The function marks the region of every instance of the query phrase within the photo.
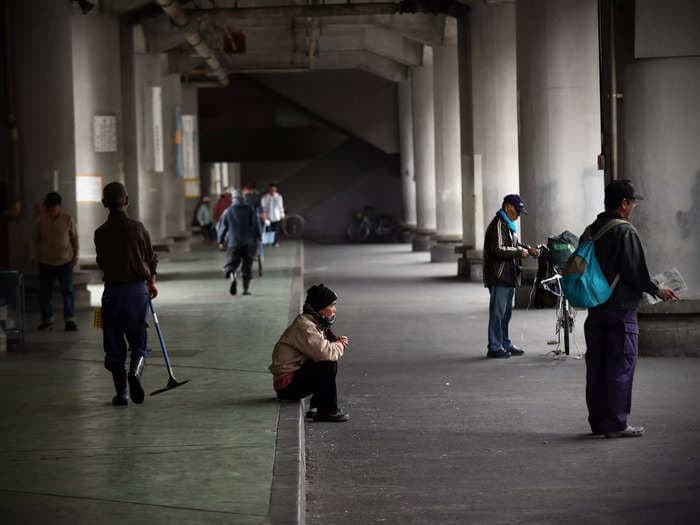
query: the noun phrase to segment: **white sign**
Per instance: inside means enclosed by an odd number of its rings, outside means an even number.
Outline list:
[[[201,194],[200,191],[200,179],[188,179],[183,179],[184,185],[184,192],[186,198],[199,198]]]
[[[152,115],[153,156],[153,161],[154,171],[159,172],[164,172],[164,155],[163,132],[162,103],[162,92],[161,87],[156,86],[152,88],[152,103],[151,107]]]
[[[102,196],[103,179],[101,175],[78,175],[76,178],[76,200],[80,203],[88,203],[101,202]]]
[[[184,167],[184,178],[191,179],[197,178],[196,164],[197,162],[196,156],[197,156],[195,141],[196,130],[197,126],[196,116],[192,115],[182,115],[183,131],[183,145]]]
[[[94,152],[98,153],[105,152],[117,152],[117,120],[116,116],[110,115],[95,115],[93,118],[93,134]]]

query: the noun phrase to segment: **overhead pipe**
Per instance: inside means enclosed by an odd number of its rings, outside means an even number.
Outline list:
[[[204,61],[218,79],[222,85],[228,85],[228,75],[221,65],[214,52],[204,41],[198,31],[188,29],[191,23],[190,17],[182,8],[177,0],[156,0],[156,2],[171,19],[174,25],[184,31],[184,38]]]

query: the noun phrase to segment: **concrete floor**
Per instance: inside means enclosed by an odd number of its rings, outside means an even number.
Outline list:
[[[554,360],[547,354],[554,325],[553,310],[517,310],[511,323],[512,339],[526,349],[526,356],[504,360],[484,360],[488,293],[481,285],[454,280],[455,264],[428,264],[428,255],[411,253],[407,245],[379,246],[306,246],[305,286],[321,281],[339,293],[337,333],[349,336],[351,344],[339,368],[339,397],[354,419],[343,425],[307,423],[307,519],[310,524],[537,523],[697,523],[700,506],[700,421],[700,360],[689,358],[643,358],[637,367],[631,422],[647,426],[648,434],[640,439],[614,440],[588,437],[584,396],[585,364],[581,359]],[[576,341],[578,354],[584,351],[582,328],[585,312],[577,317]]]
[[[0,523],[54,524],[71,523],[128,524],[187,523],[263,523],[267,521],[279,404],[274,400],[268,368],[273,344],[288,322],[291,283],[296,254],[295,245],[288,244],[265,257],[265,278],[253,280],[251,297],[231,297],[222,274],[223,255],[211,248],[177,256],[160,266],[160,294],[155,304],[178,379],[191,378],[190,384],[146,400],[142,406],[111,407],[112,379],[103,368],[101,331],[91,328],[92,312],[80,312],[79,333],[29,331],[23,351],[0,356]],[[166,385],[167,375],[153,329],[152,355],[143,377],[147,393]],[[36,327],[39,320],[30,317],[29,327]]]

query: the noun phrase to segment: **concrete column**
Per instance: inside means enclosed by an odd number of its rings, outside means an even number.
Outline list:
[[[167,238],[180,238],[189,234],[186,230],[184,187],[183,179],[177,172],[177,150],[182,147],[182,129],[176,131],[176,124],[177,114],[182,115],[182,91],[180,79],[180,74],[164,76],[162,80],[163,88],[163,108],[165,155],[165,170],[163,174],[161,186],[163,191],[166,234]]]
[[[413,240],[413,251],[429,251],[432,244],[432,236],[436,231],[436,199],[435,176],[435,133],[433,83],[433,58],[432,47],[424,46],[423,66],[413,68],[412,78],[413,127],[414,139],[414,159],[416,190],[416,205],[417,219],[416,236]]]
[[[458,56],[457,39],[457,20],[448,16],[445,25],[445,36],[442,44],[434,47],[434,98],[435,120],[436,222],[437,229],[435,237],[436,243],[431,249],[431,262],[457,261],[458,256],[455,252],[455,247],[462,242],[462,215],[461,150]]]
[[[475,248],[482,249],[485,228],[501,206],[503,197],[509,193],[519,193],[518,162],[516,52],[515,1],[495,4],[475,3],[471,11],[472,26],[472,63],[474,123],[475,179],[482,189],[480,206],[482,210],[481,218],[476,229]]]
[[[406,80],[398,83],[398,91],[399,131],[400,140],[402,193],[404,209],[403,221],[406,228],[413,231],[417,226],[416,205],[416,186],[414,168],[413,113],[412,106],[411,81],[410,77]]]
[[[567,229],[579,235],[602,207],[603,173],[597,170],[596,161],[600,148],[600,116],[598,50],[597,5],[587,0],[520,0],[517,5],[517,70],[519,91],[520,125],[519,163],[520,169],[520,192],[531,213],[522,220],[522,241],[534,244],[546,240],[547,236]]]

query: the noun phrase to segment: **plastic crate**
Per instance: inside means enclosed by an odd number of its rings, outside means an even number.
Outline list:
[[[0,271],[0,324],[6,335],[8,347],[11,348],[15,347],[24,341],[25,315],[25,306],[24,283],[23,274],[15,271]]]

